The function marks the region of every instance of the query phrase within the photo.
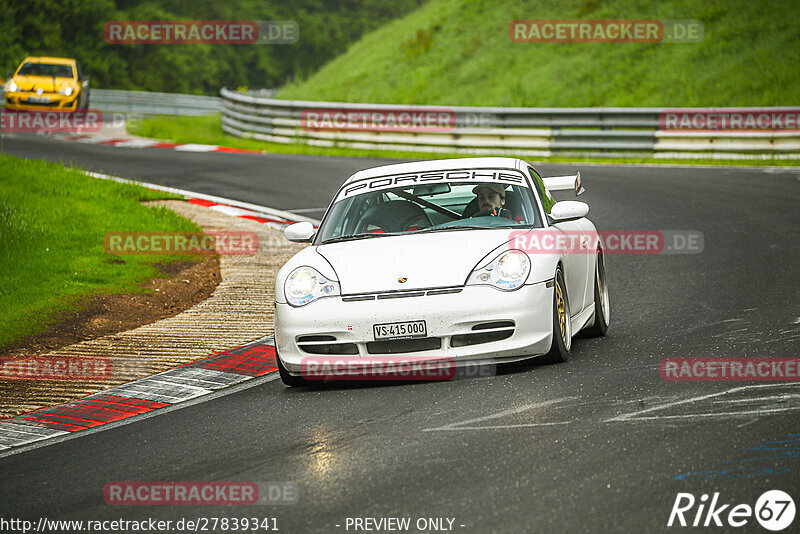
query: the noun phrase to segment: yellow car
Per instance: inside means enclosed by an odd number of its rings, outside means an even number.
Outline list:
[[[87,109],[89,102],[89,81],[74,59],[50,57],[27,57],[13,74],[9,73],[5,88],[6,96],[5,109],[39,111],[46,110],[72,112],[78,109]]]

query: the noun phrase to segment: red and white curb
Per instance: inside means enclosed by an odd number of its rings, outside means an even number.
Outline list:
[[[98,137],[97,135],[81,134],[58,132],[48,132],[48,135],[64,141],[71,141],[90,144],[94,144],[128,148],[145,148],[168,149],[186,152],[238,153],[241,154],[264,154],[265,152],[260,150],[244,149],[212,145],[187,143],[187,144],[164,142],[156,140],[122,137],[118,138]]]
[[[190,203],[207,207],[215,211],[228,215],[256,221],[278,230],[282,230],[287,226],[296,222],[309,221],[316,227],[320,224],[318,220],[297,214],[258,205],[170,187],[127,179],[94,172],[86,172],[87,175],[97,178],[110,180],[123,183],[136,184],[152,190],[163,191],[182,196]]]
[[[270,336],[249,344],[161,373],[109,389],[82,399],[61,405],[42,409],[11,418],[0,420],[0,452],[39,441],[117,422],[210,394],[218,390],[273,373],[277,371],[274,338]]]
[[[273,373],[277,370],[273,335],[222,353],[133,382],[111,388],[100,393],[62,405],[42,409],[11,418],[0,420],[0,456],[25,445],[121,421],[211,394],[218,390]],[[294,222],[308,221],[317,226],[319,221],[292,213],[257,205],[160,185],[146,183],[87,171],[88,176],[125,183],[130,183],[183,196],[190,202],[229,215],[256,221],[279,230]]]

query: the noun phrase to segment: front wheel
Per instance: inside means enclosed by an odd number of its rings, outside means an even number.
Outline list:
[[[610,306],[604,266],[603,253],[598,251],[595,274],[594,291],[594,325],[584,330],[586,337],[597,337],[604,336],[608,328],[610,312]]]
[[[550,363],[560,363],[569,361],[571,357],[572,329],[567,294],[562,272],[560,266],[556,271],[554,279],[553,312],[553,331],[551,347],[550,351],[545,355],[545,360]]]
[[[280,357],[277,352],[277,346],[276,349],[276,360],[279,373],[281,379],[284,384],[291,387],[307,385],[308,384],[306,380],[302,378],[291,375],[288,371],[284,366],[282,362]]]

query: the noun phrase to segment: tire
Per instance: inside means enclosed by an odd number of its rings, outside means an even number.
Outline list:
[[[601,251],[598,252],[594,280],[594,325],[584,330],[585,337],[600,337],[605,335],[609,324],[610,306],[606,281],[603,255]]]
[[[279,373],[281,379],[283,383],[287,386],[292,387],[308,385],[308,381],[300,377],[292,376],[284,366],[278,353],[277,352],[277,346],[276,349],[276,360]]]
[[[553,333],[550,351],[544,357],[546,362],[551,363],[563,363],[569,361],[571,357],[572,334],[569,307],[566,289],[560,265],[556,271],[554,279],[553,304]]]

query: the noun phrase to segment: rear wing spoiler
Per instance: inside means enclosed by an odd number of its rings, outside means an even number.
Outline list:
[[[543,177],[542,180],[547,189],[551,191],[558,190],[574,190],[576,195],[576,196],[586,192],[582,185],[580,173],[579,171],[574,175],[550,177]]]

